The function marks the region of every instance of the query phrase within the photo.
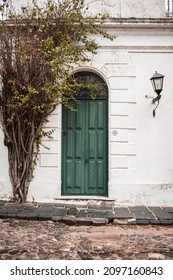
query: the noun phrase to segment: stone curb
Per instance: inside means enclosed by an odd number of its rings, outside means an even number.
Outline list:
[[[96,226],[103,226],[111,223],[115,225],[165,225],[169,226],[173,225],[173,207],[147,207],[143,206],[135,207],[117,207],[113,202],[97,201],[94,203],[89,201],[83,205],[72,203],[33,203],[17,204],[8,202],[0,201],[0,218],[14,218],[18,219],[39,220],[51,220],[55,222],[61,222],[68,225],[76,225],[74,226],[82,225],[87,226],[91,225]]]

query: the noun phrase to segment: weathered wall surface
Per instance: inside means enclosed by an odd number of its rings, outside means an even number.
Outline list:
[[[109,13],[110,17],[122,17],[126,18],[127,17],[131,17],[154,18],[165,17],[165,1],[163,0],[109,0],[85,0],[86,6],[87,4],[92,12],[93,13],[97,12],[102,13]],[[13,4],[18,8],[26,3],[31,2],[31,0],[24,0],[26,1],[20,0],[13,0]],[[38,0],[38,2],[44,2],[44,0]]]
[[[165,1],[163,0],[141,0],[143,1],[137,0],[116,0],[118,1],[112,0],[97,0],[93,1],[89,0],[85,0],[86,3],[88,3],[90,8],[92,12],[94,11],[98,11],[101,13],[107,13],[112,17],[114,18],[118,17],[127,18],[132,17],[147,18],[153,18],[164,17],[165,15]]]

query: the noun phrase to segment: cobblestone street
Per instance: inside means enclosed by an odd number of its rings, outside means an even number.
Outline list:
[[[26,260],[51,259],[58,260],[62,259],[75,260],[118,259],[128,259],[132,260],[137,259],[150,259],[169,260],[173,259],[173,226],[148,225],[144,226],[132,225],[117,225],[109,224],[105,226],[70,226],[62,223],[50,221],[35,221],[20,219],[14,219],[9,218],[5,219],[0,219],[0,260]]]

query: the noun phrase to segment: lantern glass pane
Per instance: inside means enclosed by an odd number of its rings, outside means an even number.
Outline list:
[[[152,78],[151,81],[153,88],[154,92],[156,90],[154,80]]]
[[[161,78],[157,78],[159,79],[154,79],[154,81],[153,81],[155,85],[155,90],[161,90],[162,89],[162,85],[163,79]]]

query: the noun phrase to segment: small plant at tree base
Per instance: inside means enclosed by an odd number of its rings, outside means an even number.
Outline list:
[[[87,53],[91,53],[95,54],[98,46],[90,35],[100,35],[109,39],[114,39],[102,27],[105,17],[100,15],[93,17],[88,15],[87,8],[84,4],[84,0],[47,0],[41,7],[33,0],[31,4],[22,7],[21,12],[16,13],[14,9],[10,6],[5,20],[0,22],[0,74],[1,80],[0,103],[0,117],[1,123],[4,133],[4,144],[8,147],[9,170],[10,179],[12,184],[14,200],[21,203],[26,201],[30,182],[33,176],[33,172],[39,150],[41,144],[42,136],[46,136],[51,137],[51,132],[46,133],[42,127],[48,122],[48,117],[58,104],[62,104],[70,109],[69,100],[75,100],[75,94],[82,85],[77,83],[74,77],[70,74],[75,64],[89,60]],[[97,85],[87,86],[91,97],[97,90]]]

